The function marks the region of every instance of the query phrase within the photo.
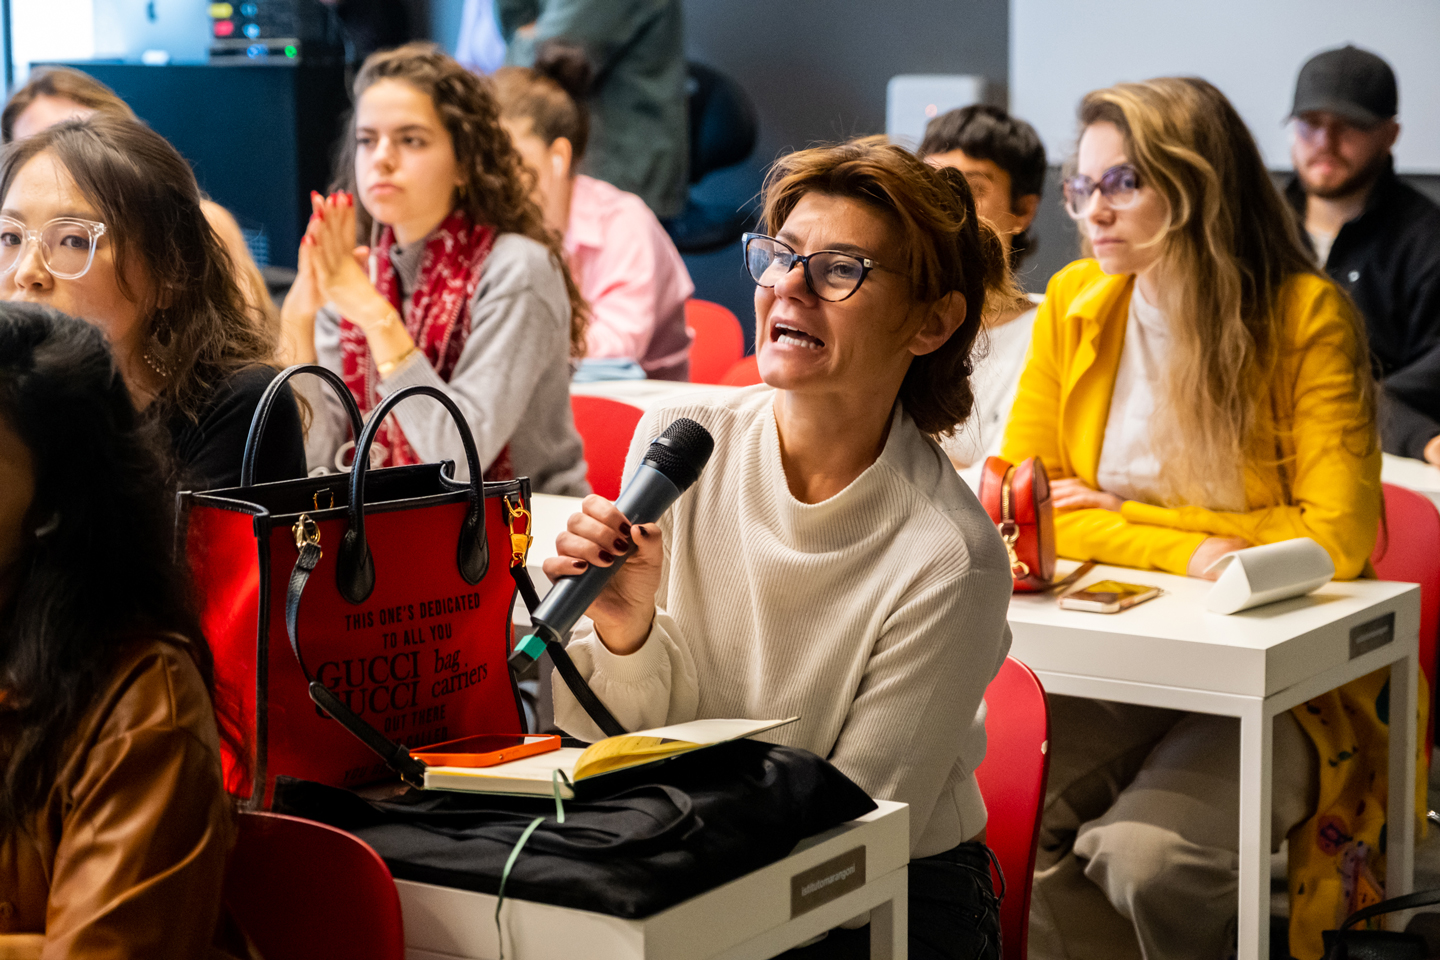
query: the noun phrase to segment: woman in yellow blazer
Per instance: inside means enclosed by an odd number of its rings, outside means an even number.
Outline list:
[[[1066,204],[1093,256],[1063,269],[1049,284],[1001,451],[1012,462],[1039,455],[1052,479],[1060,555],[1203,577],[1215,559],[1236,548],[1308,536],[1328,550],[1340,579],[1361,576],[1375,541],[1381,506],[1380,465],[1367,346],[1357,314],[1343,292],[1316,271],[1243,123],[1220,91],[1202,80],[1167,78],[1091,92],[1083,101],[1076,174],[1065,181]],[[1052,771],[1036,890],[1031,956],[1133,956],[1114,942],[1129,927],[1144,958],[1221,958],[1234,950],[1238,843],[1238,725],[1231,719],[1055,698],[1052,707]],[[1292,951],[1298,957],[1320,957],[1320,930],[1334,926],[1383,874],[1373,861],[1383,823],[1386,760],[1382,672],[1276,718],[1273,842],[1291,833]]]

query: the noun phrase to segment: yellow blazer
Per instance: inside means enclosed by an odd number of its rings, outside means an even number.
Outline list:
[[[1354,387],[1355,363],[1368,362],[1347,302],[1331,282],[1308,273],[1289,279],[1283,292],[1283,342],[1268,404],[1261,404],[1268,428],[1243,465],[1247,513],[1224,513],[1196,507],[1166,508],[1127,500],[1120,512],[1086,508],[1056,514],[1057,552],[1068,557],[1185,574],[1191,554],[1207,535],[1236,536],[1256,545],[1308,535],[1331,555],[1339,578],[1355,578],[1367,570],[1382,506],[1381,457],[1371,408]],[[1388,671],[1382,670],[1315,698],[1291,711],[1315,745],[1320,761],[1319,800],[1315,814],[1290,834],[1291,953],[1302,960],[1318,960],[1323,952],[1321,931],[1336,927],[1348,913],[1382,897],[1382,842],[1387,797]],[[1094,488],[1125,333],[1133,276],[1106,276],[1093,259],[1070,264],[1052,279],[1036,319],[1030,351],[1000,453],[1013,463],[1038,454],[1052,478],[1077,477]],[[1423,809],[1424,737],[1419,738],[1416,809]],[[1422,682],[1419,695],[1420,731],[1428,720],[1428,688]]]
[[[1166,508],[1128,500],[1119,513],[1096,508],[1057,512],[1055,525],[1058,553],[1063,556],[1185,575],[1190,556],[1207,536],[1236,536],[1254,545],[1310,536],[1330,553],[1339,579],[1354,579],[1364,572],[1375,543],[1381,508],[1381,455],[1371,409],[1354,388],[1354,364],[1367,362],[1368,349],[1358,341],[1348,302],[1334,284],[1312,273],[1290,278],[1283,291],[1283,340],[1270,403],[1261,411],[1273,410],[1279,429],[1266,432],[1268,449],[1251,451],[1243,470],[1248,513],[1227,513],[1195,507]],[[1077,477],[1094,488],[1124,339],[1134,275],[1106,276],[1095,260],[1073,262],[1053,277],[1035,321],[1030,351],[1004,437],[1001,456],[1014,463],[1038,454],[1052,479]]]

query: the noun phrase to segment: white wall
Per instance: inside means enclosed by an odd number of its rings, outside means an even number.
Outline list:
[[[32,61],[87,59],[95,55],[94,9],[92,0],[11,0],[12,50],[16,85],[22,84]]]
[[[1440,1],[1427,0],[1106,0],[1101,3],[1078,3],[1073,0],[1010,0],[1009,109],[1037,126],[1053,164],[1061,162],[1073,152],[1076,108],[1083,93],[1112,84],[1164,75],[1198,75],[1216,84],[1231,100],[1255,136],[1268,165],[1274,169],[1290,168],[1288,132],[1285,125],[1299,68],[1314,53],[1350,42],[1379,54],[1393,66],[1399,80],[1401,136],[1395,151],[1398,170],[1416,173],[1440,173]]]

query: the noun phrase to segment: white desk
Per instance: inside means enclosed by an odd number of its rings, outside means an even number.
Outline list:
[[[634,920],[507,897],[501,913],[506,957],[515,960],[765,960],[865,912],[871,915],[871,956],[877,960],[905,960],[907,952],[909,826],[907,805],[880,800],[876,811],[802,842],[790,856],[647,918]],[[408,960],[491,960],[499,956],[494,895],[397,880],[404,920]],[[856,878],[851,866],[862,866],[863,880],[860,886],[826,902],[825,891],[846,888]],[[796,915],[793,888],[815,885],[807,896]]]
[[[1382,454],[1382,481],[1388,483],[1407,488],[1423,494],[1440,506],[1440,469],[1420,460]]]
[[[1390,782],[1402,788],[1389,790],[1387,896],[1410,892],[1413,872],[1416,683],[1418,675],[1419,589],[1415,585],[1376,581],[1332,582],[1314,594],[1227,616],[1204,612],[1203,599],[1210,582],[1154,572],[1100,566],[1080,581],[1080,585],[1108,578],[1164,586],[1165,595],[1114,616],[1061,610],[1053,595],[1019,594],[1012,598],[1008,619],[1014,636],[1011,654],[1035,670],[1048,692],[1239,717],[1241,727],[1239,934],[1241,960],[1263,960],[1268,955],[1269,869],[1273,717],[1295,706],[1384,666],[1391,668]],[[555,536],[580,504],[577,498],[535,496],[536,539],[527,564],[542,593],[550,587],[539,566],[554,553]],[[1394,613],[1394,640],[1379,648],[1350,657],[1351,629]],[[1061,560],[1060,573],[1069,573],[1077,564]]]
[[[1085,577],[1080,584],[1111,578],[1163,586],[1167,594],[1119,614],[1107,616],[1059,609],[1054,596],[1016,595],[1010,605],[1009,621],[1014,638],[1011,654],[1034,669],[1048,692],[1238,717],[1240,721],[1240,807],[1239,956],[1244,960],[1263,960],[1268,956],[1273,718],[1286,710],[1375,670],[1390,667],[1390,720],[1387,897],[1409,892],[1412,884],[1419,591],[1416,585],[1376,581],[1332,582],[1314,594],[1227,616],[1204,612],[1202,601],[1210,583],[1185,577],[1100,566]],[[1351,657],[1351,633],[1390,615],[1394,616],[1394,640]],[[1073,562],[1061,561],[1062,573],[1075,568]]]
[[[617,380],[579,383],[572,383],[570,391],[572,395],[598,396],[623,402],[645,410],[704,394],[733,391],[739,388],[721,385],[658,380]]]

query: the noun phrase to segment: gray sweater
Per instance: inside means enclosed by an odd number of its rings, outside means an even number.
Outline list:
[[[581,440],[574,427],[569,398],[569,339],[570,307],[562,273],[544,246],[519,234],[502,234],[496,239],[470,306],[470,332],[449,382],[445,383],[423,355],[417,354],[379,383],[382,398],[414,384],[428,384],[443,390],[463,412],[472,432],[482,466],[493,462],[508,442],[515,475],[529,477],[536,492],[580,496],[589,492]],[[463,446],[447,411],[433,400],[413,397],[394,411],[408,442],[423,461],[454,460],[459,478],[468,477]],[[336,454],[349,437],[347,420],[338,400],[316,378],[302,377],[292,381],[309,401],[315,414],[305,443],[309,467],[334,471]],[[338,373],[342,371],[338,313],[330,305],[318,312],[315,325],[317,362]],[[419,243],[391,252],[404,295],[403,309],[407,314],[425,244]]]

